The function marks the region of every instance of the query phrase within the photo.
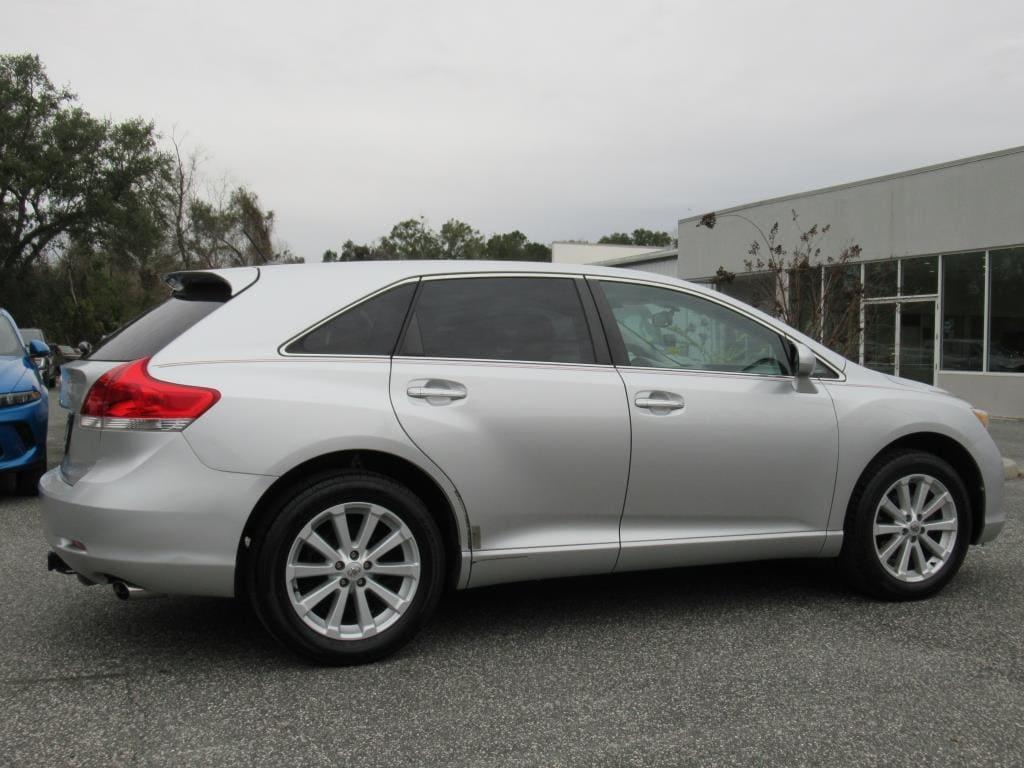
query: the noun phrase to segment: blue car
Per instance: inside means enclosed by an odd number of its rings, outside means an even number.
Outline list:
[[[48,394],[32,357],[49,356],[50,350],[43,341],[32,341],[26,346],[17,327],[9,313],[0,308],[0,474],[15,473],[17,493],[25,495],[36,494],[39,479],[46,469],[46,447],[48,416]]]

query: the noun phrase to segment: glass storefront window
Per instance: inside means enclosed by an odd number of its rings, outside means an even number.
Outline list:
[[[937,293],[938,275],[938,256],[907,259],[901,261],[902,275],[901,295],[907,296]]]
[[[941,366],[942,370],[965,371],[982,371],[983,363],[985,264],[983,251],[969,253],[943,255],[942,340],[942,351]]]
[[[864,282],[865,296],[870,297],[888,297],[897,295],[897,262],[893,260],[875,262],[869,262],[865,264]]]
[[[860,264],[826,266],[824,281],[825,308],[823,344],[847,357],[856,361],[859,357],[860,337],[860,312],[862,293]]]
[[[718,290],[723,293],[746,303],[769,314],[775,315],[776,301],[775,297],[776,287],[775,273],[765,272],[736,274],[732,280],[718,283]]]
[[[988,370],[994,372],[1024,372],[1024,282],[1024,248],[1008,248],[990,251],[989,262],[991,271],[989,363]]]

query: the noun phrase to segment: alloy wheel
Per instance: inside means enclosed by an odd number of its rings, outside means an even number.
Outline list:
[[[873,524],[873,535],[876,553],[884,569],[890,576],[907,583],[923,582],[935,576],[952,557],[958,534],[958,521],[956,505],[951,493],[937,478],[926,474],[912,474],[900,478],[882,495],[875,512]]]
[[[297,533],[286,561],[286,586],[292,607],[303,622],[321,635],[339,640],[362,640],[381,633],[397,622],[413,601],[421,576],[420,552],[414,536],[406,524],[392,511],[373,503],[349,502],[330,507],[319,513]]]

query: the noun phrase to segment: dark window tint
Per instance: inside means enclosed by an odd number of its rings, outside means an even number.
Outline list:
[[[437,357],[579,363],[594,363],[594,352],[576,286],[571,279],[520,277],[485,277],[427,281],[423,284],[403,347],[403,354]]]
[[[290,344],[285,351],[292,354],[337,355],[391,355],[393,351],[415,289],[415,283],[407,283],[382,292],[342,312]]]
[[[90,355],[90,359],[105,361],[129,361],[151,356],[222,305],[225,301],[217,299],[195,299],[174,297],[123,327],[108,338]]]
[[[25,355],[25,351],[13,326],[7,321],[5,317],[0,316],[0,356],[9,356],[22,357]]]

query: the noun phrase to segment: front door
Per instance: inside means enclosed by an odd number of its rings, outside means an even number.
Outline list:
[[[609,361],[600,362],[581,300],[592,301],[582,280],[558,276],[468,277],[424,278],[391,374],[391,398],[399,421],[411,439],[448,475],[463,499],[475,539],[470,584],[476,586],[497,581],[611,571],[618,552],[618,531],[629,467],[629,419],[621,380]]]
[[[821,547],[831,506],[838,452],[837,422],[830,394],[814,380],[795,381],[784,341],[774,330],[724,304],[677,289],[605,278],[593,283],[604,292],[606,319],[619,330],[625,365],[618,367],[626,388],[632,428],[631,471],[621,530],[622,550],[617,570],[761,557],[814,555]]]

